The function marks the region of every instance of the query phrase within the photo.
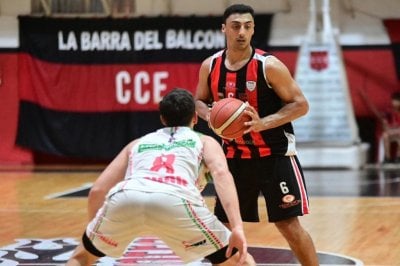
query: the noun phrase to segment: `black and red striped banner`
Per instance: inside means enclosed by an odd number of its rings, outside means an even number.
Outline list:
[[[225,47],[225,40],[221,29],[221,17],[149,17],[117,19],[107,18],[49,18],[22,16],[19,18],[20,36],[20,48],[18,64],[20,106],[17,144],[43,152],[71,157],[101,159],[112,158],[128,142],[161,126],[157,110],[159,100],[173,87],[181,87],[194,91],[197,81],[200,62],[213,53]],[[256,15],[255,21],[257,28],[253,41],[258,48],[267,49],[272,15]]]

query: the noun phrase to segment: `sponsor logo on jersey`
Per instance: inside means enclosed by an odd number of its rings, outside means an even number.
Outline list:
[[[165,176],[159,176],[145,177],[145,179],[146,179],[157,182],[167,184],[173,184],[186,187],[188,185],[188,181],[183,178],[179,176],[172,176],[169,175]]]

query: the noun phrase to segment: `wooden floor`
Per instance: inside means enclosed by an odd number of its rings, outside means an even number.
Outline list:
[[[338,254],[359,260],[362,265],[400,265],[400,168],[394,167],[385,169],[372,167],[359,170],[304,170],[310,196],[311,214],[301,218],[301,222],[307,229],[314,240],[319,253]],[[78,240],[82,233],[86,222],[86,196],[60,197],[63,193],[71,192],[77,188],[87,189],[103,168],[103,166],[74,167],[70,166],[33,168],[27,167],[0,167],[0,196],[0,265],[6,265],[10,255],[6,253],[13,245],[22,244],[21,239],[67,239]],[[288,246],[272,224],[268,224],[265,220],[264,202],[260,199],[260,210],[263,221],[257,224],[246,224],[246,231],[250,245],[256,247],[270,247],[288,250]],[[55,265],[46,263],[40,264],[21,264],[12,265]],[[211,196],[206,202],[212,206]]]

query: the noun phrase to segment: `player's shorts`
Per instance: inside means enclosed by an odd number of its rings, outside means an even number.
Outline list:
[[[186,263],[203,258],[227,246],[231,232],[219,221],[206,205],[195,205],[188,201],[177,196],[163,193],[151,193],[132,190],[120,190],[108,195],[105,203],[96,216],[89,224],[86,230],[86,234],[94,248],[108,256],[117,258],[122,256],[131,241],[140,236],[157,236],[166,244]]]
[[[250,222],[259,222],[258,205],[258,199],[260,195],[264,196],[266,203],[269,222],[281,221],[289,218],[303,215],[309,213],[309,202],[301,166],[296,156],[270,156],[254,159],[228,159],[229,168],[234,177],[237,191],[239,196],[240,208],[243,221]],[[216,216],[223,222],[228,222],[226,215],[218,198],[217,199],[215,209]]]

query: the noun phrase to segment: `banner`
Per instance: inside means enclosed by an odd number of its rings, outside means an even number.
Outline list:
[[[222,17],[145,17],[124,19],[102,18],[51,18],[20,16],[19,20],[20,34],[20,49],[18,66],[20,106],[17,144],[46,153],[79,158],[100,159],[108,159],[114,157],[119,150],[130,141],[160,127],[158,111],[158,103],[167,92],[176,86],[194,91],[197,81],[200,64],[202,60],[225,47],[225,39],[221,29]],[[267,49],[272,15],[256,15],[255,20],[257,30],[252,43],[258,48]]]

